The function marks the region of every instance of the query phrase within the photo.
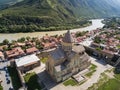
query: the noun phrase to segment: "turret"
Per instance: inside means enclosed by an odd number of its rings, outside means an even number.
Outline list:
[[[62,47],[65,52],[69,52],[72,51],[72,47],[74,43],[75,40],[74,39],[70,32],[70,31],[69,29],[63,38]]]

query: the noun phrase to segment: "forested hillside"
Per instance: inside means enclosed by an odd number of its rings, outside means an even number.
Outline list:
[[[15,4],[18,2],[23,1],[21,0],[0,0],[0,9],[3,9]]]
[[[102,18],[107,17],[118,16],[120,15],[120,11],[119,0],[79,0],[24,0],[9,7],[5,9],[0,11],[0,16],[1,14],[0,21],[1,19],[0,26],[0,32],[28,32],[35,31],[54,30],[63,29],[67,29],[85,26],[89,24],[90,23],[86,20],[93,18]]]

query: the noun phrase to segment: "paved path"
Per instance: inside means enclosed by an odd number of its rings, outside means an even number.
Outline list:
[[[83,84],[79,86],[67,86],[67,87],[62,84],[62,83],[58,85],[51,89],[52,90],[87,90],[88,88],[89,87],[93,85],[95,82],[96,84],[99,79],[100,75],[100,74],[104,72],[106,70],[110,68],[112,68],[112,66],[108,65],[106,65],[103,61],[99,60],[95,60],[97,59],[91,57],[92,62],[91,60],[91,62],[97,66],[96,72],[94,73],[90,79],[89,79]]]

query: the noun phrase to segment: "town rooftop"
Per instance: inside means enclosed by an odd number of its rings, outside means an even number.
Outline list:
[[[30,55],[26,56],[16,59],[15,60],[17,67],[18,67],[30,64],[36,62],[40,60],[35,54]]]

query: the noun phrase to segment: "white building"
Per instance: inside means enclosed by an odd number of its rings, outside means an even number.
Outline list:
[[[23,73],[32,69],[40,65],[40,59],[34,54],[26,56],[16,59],[15,60],[16,66],[21,72],[22,73]]]

